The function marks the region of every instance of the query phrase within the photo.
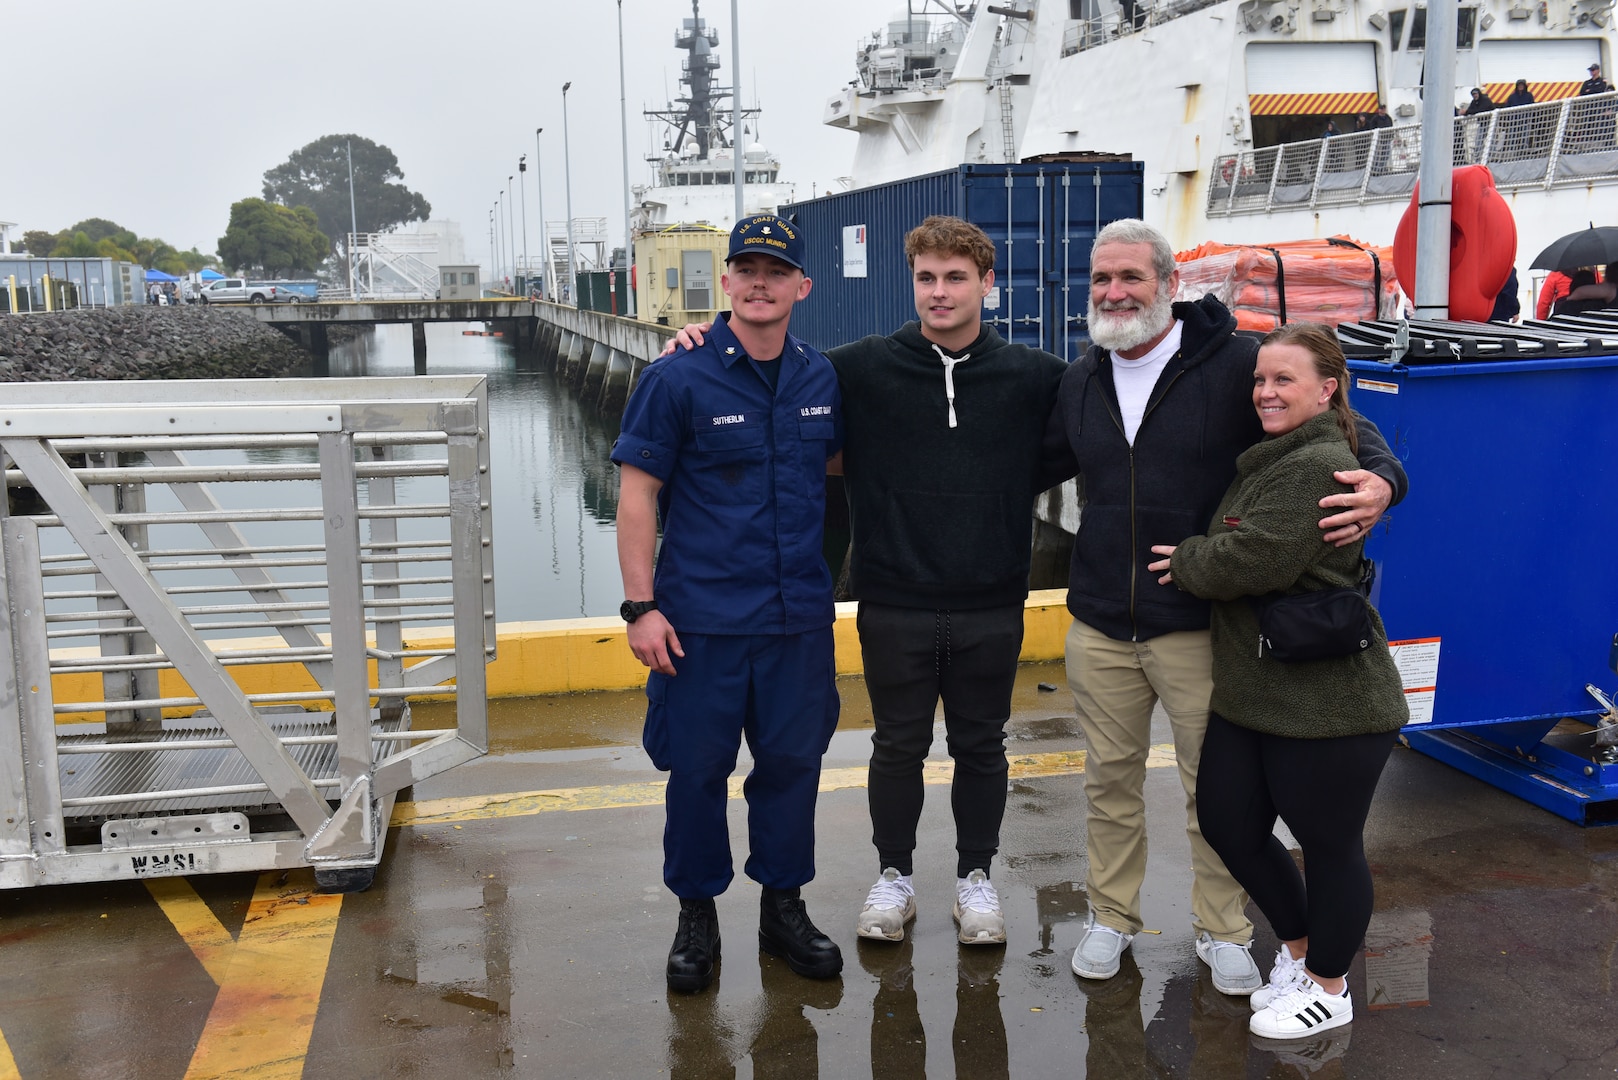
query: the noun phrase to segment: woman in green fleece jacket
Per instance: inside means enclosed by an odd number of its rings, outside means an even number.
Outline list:
[[[1268,1039],[1297,1039],[1345,1025],[1353,1019],[1345,976],[1373,912],[1373,885],[1363,850],[1363,830],[1375,787],[1408,711],[1379,616],[1369,612],[1375,636],[1369,647],[1346,656],[1305,662],[1278,662],[1261,643],[1256,614],[1248,598],[1273,593],[1295,594],[1358,585],[1363,541],[1337,548],[1320,541],[1318,499],[1344,489],[1331,474],[1355,467],[1355,429],[1348,406],[1346,361],[1332,329],[1317,324],[1292,324],[1267,335],[1258,353],[1253,400],[1267,437],[1238,457],[1236,478],[1216,511],[1207,535],[1151,549],[1166,558],[1152,565],[1163,581],[1212,601],[1213,696],[1195,798],[1204,836],[1269,920],[1282,944],[1267,986],[1252,994],[1252,1033]],[[1304,851],[1306,878],[1272,830],[1277,817],[1285,821]]]

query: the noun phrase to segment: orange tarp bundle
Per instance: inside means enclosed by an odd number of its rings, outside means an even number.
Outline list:
[[[1342,235],[1338,237],[1246,246],[1208,242],[1175,256],[1181,280],[1176,300],[1195,300],[1210,292],[1235,314],[1240,329],[1268,331],[1286,322],[1315,321],[1334,326],[1342,322],[1376,318],[1397,318],[1405,301],[1393,266],[1392,247],[1369,247]]]

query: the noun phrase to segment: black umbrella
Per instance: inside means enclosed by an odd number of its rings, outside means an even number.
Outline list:
[[[1530,268],[1568,272],[1583,267],[1591,267],[1618,262],[1618,227],[1610,226],[1592,227],[1568,234],[1550,244],[1530,263]]]

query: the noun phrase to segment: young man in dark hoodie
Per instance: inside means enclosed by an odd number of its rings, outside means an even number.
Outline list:
[[[918,319],[888,336],[872,336],[826,352],[840,378],[845,420],[844,470],[851,512],[853,593],[859,598],[858,629],[875,728],[868,792],[880,873],[858,918],[857,933],[867,939],[901,941],[916,912],[911,861],[924,797],[923,765],[932,742],[935,709],[942,698],[949,751],[955,762],[951,799],[957,830],[957,893],[953,913],[963,945],[1003,945],[1006,926],[989,875],[1005,807],[1007,775],[1004,734],[1022,641],[1031,557],[1032,503],[1038,493],[1043,418],[1051,412],[1065,364],[1052,354],[1007,342],[981,321],[982,303],[994,281],[995,245],[981,229],[957,217],[932,216],[905,237]],[[703,327],[689,326],[678,341],[699,341]]]
[[[875,729],[868,792],[880,873],[858,918],[857,933],[873,940],[901,940],[915,911],[912,857],[924,797],[923,764],[932,743],[935,708],[943,702],[948,749],[955,763],[951,800],[957,832],[957,894],[954,913],[963,945],[1002,945],[1006,928],[989,875],[1005,807],[1007,775],[1003,736],[1022,642],[1031,557],[1032,503],[1039,492],[1040,418],[1050,413],[1065,364],[1050,353],[1007,342],[981,321],[982,303],[994,281],[995,246],[981,229],[956,217],[930,217],[905,237],[919,321],[828,351],[843,392],[847,435],[843,463],[851,514],[853,591],[859,601],[858,628]]]
[[[1225,994],[1250,995],[1264,983],[1249,953],[1253,926],[1244,913],[1246,896],[1201,835],[1193,799],[1213,682],[1208,603],[1157,581],[1150,548],[1202,533],[1235,473],[1236,458],[1265,434],[1252,402],[1257,340],[1237,334],[1235,317],[1211,295],[1193,303],[1173,303],[1179,280],[1171,248],[1162,234],[1139,220],[1125,218],[1100,230],[1091,256],[1090,351],[1065,373],[1046,441],[1053,470],[1040,482],[1078,473],[1085,497],[1070,570],[1068,607],[1074,619],[1066,641],[1067,676],[1086,741],[1088,918],[1071,960],[1075,974],[1091,980],[1117,975],[1123,951],[1143,926],[1140,900],[1147,855],[1143,789],[1154,707],[1160,700],[1169,719],[1184,793],[1193,871],[1191,908],[1197,955],[1210,966],[1214,988]],[[1359,419],[1360,470],[1335,475],[1356,490],[1322,499],[1324,542],[1352,543],[1405,491],[1406,477],[1373,424]]]

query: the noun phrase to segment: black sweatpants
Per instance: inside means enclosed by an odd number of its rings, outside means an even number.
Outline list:
[[[880,869],[892,866],[907,875],[913,872],[912,858],[924,797],[923,764],[932,743],[935,709],[942,698],[948,750],[955,763],[951,799],[957,834],[957,878],[979,868],[987,873],[997,849],[1005,805],[1008,770],[1003,740],[1024,630],[1024,605],[957,611],[903,608],[860,602],[857,621],[868,693],[872,704],[875,731],[869,773],[868,797]]]
[[[1280,941],[1308,938],[1307,966],[1312,973],[1328,980],[1345,975],[1363,939],[1373,908],[1373,883],[1363,848],[1363,830],[1377,782],[1397,737],[1397,732],[1318,739],[1294,739],[1253,732],[1210,712],[1198,774],[1196,804],[1203,835],[1269,921]],[[1303,874],[1273,831],[1278,815],[1301,844],[1305,864]]]

